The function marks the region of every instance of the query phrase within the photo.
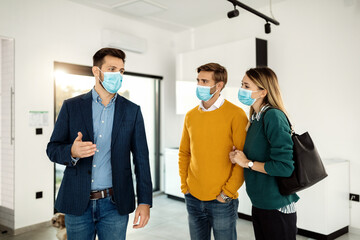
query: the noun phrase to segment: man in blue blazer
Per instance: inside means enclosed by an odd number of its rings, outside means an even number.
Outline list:
[[[92,71],[96,79],[94,88],[90,92],[64,101],[47,148],[47,154],[51,161],[59,164],[66,165],[63,178],[55,204],[55,208],[60,212],[65,213],[65,221],[68,239],[81,240],[95,239],[96,234],[104,240],[125,239],[129,213],[135,211],[135,201],[134,184],[132,178],[130,155],[132,152],[136,178],[136,189],[138,205],[136,209],[133,228],[143,228],[147,223],[150,216],[150,208],[152,204],[152,185],[150,172],[148,150],[142,113],[139,106],[117,94],[122,84],[122,78],[124,71],[125,53],[119,49],[109,48],[103,48],[96,52],[93,58],[93,66]]]

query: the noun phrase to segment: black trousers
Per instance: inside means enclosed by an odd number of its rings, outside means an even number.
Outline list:
[[[297,229],[296,224],[297,218],[296,213],[286,214],[281,212],[277,210],[270,210],[260,209],[253,206],[252,209],[252,219],[255,236],[256,240],[296,240]]]

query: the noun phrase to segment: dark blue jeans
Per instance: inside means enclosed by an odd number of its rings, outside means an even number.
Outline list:
[[[67,232],[67,236],[68,240],[90,240],[95,239],[95,235],[97,234],[100,240],[124,240],[126,237],[126,232],[128,221],[129,215],[120,215],[117,210],[114,203],[112,202],[111,197],[101,199],[95,200],[90,200],[89,204],[86,210],[83,215],[79,216],[67,214],[65,216],[65,223]]]
[[[237,198],[227,203],[222,203],[217,200],[207,201],[201,201],[196,198],[190,194],[186,194],[185,198],[188,215],[190,234],[192,240],[211,240],[211,230],[212,228],[215,240],[236,240],[237,236],[236,229],[236,224],[238,205],[239,203]]]

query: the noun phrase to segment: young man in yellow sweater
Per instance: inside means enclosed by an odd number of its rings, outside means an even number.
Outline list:
[[[227,72],[224,67],[216,63],[210,63],[200,66],[197,70],[198,74],[196,95],[201,100],[200,104],[186,114],[179,152],[179,171],[181,179],[181,190],[185,195],[191,240],[210,240],[211,229],[213,229],[215,240],[236,240],[236,224],[238,205],[238,190],[244,182],[243,170],[240,166],[232,164],[229,160],[229,154],[234,146],[238,149],[243,149],[246,135],[245,129],[248,121],[244,111],[223,98],[221,91],[227,83]]]

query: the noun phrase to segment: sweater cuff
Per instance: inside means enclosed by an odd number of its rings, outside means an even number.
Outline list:
[[[224,193],[224,194],[233,199],[239,198],[238,197],[238,193],[237,192],[234,194],[231,192],[225,189],[225,187],[223,187],[222,190]]]

